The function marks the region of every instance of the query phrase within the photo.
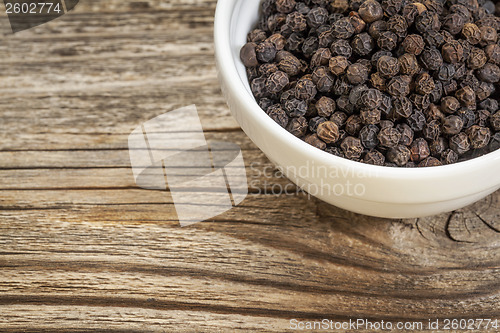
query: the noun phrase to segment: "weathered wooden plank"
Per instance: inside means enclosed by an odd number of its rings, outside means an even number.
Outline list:
[[[347,212],[301,194],[273,195],[267,192],[273,184],[283,186],[290,182],[272,173],[273,167],[234,122],[219,91],[213,57],[212,26],[216,0],[195,1],[189,0],[107,1],[85,0],[69,14],[47,24],[13,35],[4,35],[0,47],[0,259],[0,331],[97,332],[172,332],[287,331],[290,318],[346,320],[359,318],[426,321],[430,318],[500,318],[500,192],[452,214],[400,221],[371,218]],[[249,181],[255,181],[249,195],[240,205],[208,221],[180,229],[170,194],[166,191],[141,190],[134,184],[127,149],[127,136],[136,126],[162,113],[196,102],[207,139],[236,142],[243,150]],[[0,13],[0,34],[10,29],[4,13]]]

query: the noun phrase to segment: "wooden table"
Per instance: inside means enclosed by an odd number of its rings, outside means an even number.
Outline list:
[[[500,191],[466,209],[427,218],[404,220],[384,220],[350,213],[303,195],[272,195],[272,184],[285,185],[290,181],[262,171],[272,169],[270,163],[242,131],[231,116],[219,89],[213,57],[212,28],[216,1],[171,0],[167,1],[83,0],[73,12],[47,24],[15,35],[8,33],[9,25],[2,16],[0,52],[0,307],[0,331],[92,332],[113,331],[139,332],[242,331],[283,331],[290,327],[290,319],[343,321],[362,317],[374,321],[424,321],[449,318],[500,318]],[[232,141],[241,146],[254,188],[241,205],[207,222],[180,229],[169,193],[139,189],[133,181],[127,149],[127,136],[137,125],[164,112],[196,103],[208,139]]]

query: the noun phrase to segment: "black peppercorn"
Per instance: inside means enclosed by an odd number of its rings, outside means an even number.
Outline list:
[[[360,6],[358,12],[362,19],[367,23],[371,23],[375,21],[380,20],[383,16],[383,11],[382,7],[378,1],[374,0],[367,0]]]
[[[336,105],[334,100],[328,97],[324,96],[317,101],[315,105],[318,115],[322,117],[330,117],[333,113],[335,111]]]
[[[355,29],[348,17],[339,19],[332,24],[332,33],[335,38],[342,39],[347,39],[351,37],[354,33]]]
[[[500,132],[497,132],[496,134],[492,136],[489,146],[490,151],[494,151],[498,149],[500,149]]]
[[[386,127],[381,129],[378,135],[378,139],[380,143],[380,145],[387,148],[391,148],[396,146],[399,142],[401,138],[401,134],[397,129],[390,127]]]
[[[449,144],[450,148],[456,152],[459,156],[464,154],[470,150],[470,143],[468,137],[464,132],[461,132],[456,135],[450,138]]]
[[[444,134],[453,135],[458,134],[462,129],[464,124],[462,118],[456,115],[452,115],[447,117],[443,120],[442,129],[442,130]]]
[[[460,62],[462,59],[464,54],[462,45],[457,41],[456,40],[452,40],[452,41],[445,43],[442,47],[442,56],[444,60],[450,63],[454,64]]]
[[[273,60],[274,59],[277,52],[275,45],[273,43],[265,41],[257,45],[255,49],[257,57],[258,60],[262,62],[269,62]]]
[[[390,31],[384,31],[379,34],[377,41],[377,44],[381,49],[390,51],[396,48],[398,40],[398,36],[394,33]]]
[[[323,117],[322,117],[317,116],[310,119],[308,124],[309,126],[309,130],[314,133],[316,132],[317,128],[321,123],[326,121],[327,119]]]
[[[343,56],[347,58],[350,58],[352,54],[352,49],[348,41],[343,39],[338,39],[331,44],[330,49],[333,55]]]
[[[245,44],[240,51],[240,57],[243,63],[246,67],[251,67],[258,66],[259,64],[256,53],[256,44],[252,42]]]
[[[479,103],[479,107],[488,111],[491,113],[492,113],[496,112],[499,108],[499,104],[497,100],[496,99],[488,98]]]
[[[302,78],[298,80],[295,88],[295,94],[296,98],[304,100],[309,100],[313,99],[316,95],[317,91],[316,87],[311,78]]]
[[[366,153],[363,159],[363,163],[374,165],[383,166],[385,162],[385,157],[383,154],[376,150],[371,150]]]
[[[424,67],[429,70],[437,70],[443,63],[443,59],[440,52],[435,48],[431,47],[433,48],[428,48],[424,49],[424,50],[420,56],[420,59]]]
[[[360,158],[364,150],[362,145],[360,139],[351,136],[347,136],[342,142],[340,147],[341,147],[344,153],[344,154],[347,158],[354,159]]]
[[[392,96],[397,97],[403,97],[408,95],[410,91],[410,79],[408,76],[402,75],[401,76],[397,76],[391,79],[389,82],[387,86],[387,90]]]
[[[349,135],[356,136],[358,135],[363,125],[361,118],[357,115],[352,115],[346,120],[345,129],[346,131]]]
[[[397,119],[407,118],[412,114],[413,110],[413,106],[410,100],[406,97],[397,97],[393,99],[392,118]]]
[[[497,112],[490,116],[489,121],[491,126],[493,130],[498,131],[500,131],[500,111],[497,111]]]
[[[354,36],[351,42],[351,45],[353,52],[361,56],[364,56],[368,54],[373,50],[374,46],[374,42],[371,36],[367,33],[361,33]]]
[[[269,116],[271,118],[282,127],[285,128],[289,122],[289,118],[286,113],[281,107],[278,103],[273,105],[269,106],[266,111],[266,112]]]
[[[302,51],[303,55],[307,58],[311,57],[316,51],[319,47],[319,42],[317,37],[312,36],[307,38],[306,38],[302,44]]]
[[[332,57],[329,61],[329,68],[331,72],[335,75],[339,75],[343,74],[349,65],[349,63],[346,57],[342,56],[334,56],[336,57]]]
[[[304,15],[296,11],[291,13],[286,16],[286,24],[291,28],[293,32],[300,32],[306,30],[307,26],[307,24],[306,19]]]
[[[476,24],[472,23],[465,23],[462,29],[462,34],[468,42],[474,45],[479,43],[481,40],[481,32],[479,28]]]
[[[448,15],[443,19],[442,24],[443,29],[444,29],[454,35],[459,33],[463,28],[465,23],[465,20],[463,16],[457,13],[453,13]]]
[[[451,149],[447,149],[441,153],[441,157],[440,162],[441,160],[442,164],[452,164],[458,162],[459,155],[453,150]]]
[[[323,141],[328,144],[331,144],[337,142],[340,136],[338,125],[333,122],[329,121],[325,121],[325,122],[320,123],[317,128],[316,132],[319,138]]]
[[[325,8],[321,7],[314,7],[314,8],[310,10],[307,14],[306,19],[308,25],[312,28],[317,28],[326,22],[328,18],[328,12]]]
[[[321,140],[317,135],[318,134],[310,134],[305,137],[304,141],[309,144],[321,150],[324,150],[326,147],[326,143]]]
[[[480,149],[486,147],[490,141],[491,135],[490,129],[486,127],[482,127],[477,125],[473,125],[466,131],[472,148],[475,149]]]
[[[409,34],[403,41],[402,45],[405,52],[416,55],[419,55],[423,50],[425,46],[425,44],[423,38],[419,35],[413,34]]]
[[[382,0],[381,3],[383,9],[386,14],[390,16],[397,14],[402,8],[403,6],[403,1],[401,0]]]
[[[276,10],[277,8],[278,12],[285,13],[285,14],[289,13],[295,8],[296,4],[295,0],[276,0]]]
[[[456,73],[455,65],[447,63],[443,63],[435,73],[436,80],[437,79],[443,81],[449,81],[453,79]]]
[[[291,98],[284,103],[284,109],[288,116],[291,117],[296,117],[303,116],[306,114],[307,110],[307,102],[293,98]]]
[[[448,147],[447,139],[446,141],[445,138],[441,137],[439,137],[439,138],[431,142],[429,146],[430,148],[431,154],[436,157],[439,157]]]
[[[401,137],[399,143],[400,144],[407,146],[411,145],[413,141],[415,132],[405,123],[401,123],[396,126],[396,129],[401,133]]]
[[[279,62],[278,66],[280,70],[284,72],[290,76],[294,76],[299,74],[301,71],[301,64],[298,58],[290,54],[283,57]]]
[[[390,149],[387,153],[387,158],[390,162],[394,163],[398,166],[403,166],[407,164],[410,159],[411,153],[407,146],[401,145],[396,145],[396,146]]]
[[[445,113],[451,114],[456,112],[459,109],[460,105],[459,101],[454,97],[452,96],[447,96],[441,99],[441,110]]]
[[[415,109],[411,116],[407,118],[407,123],[413,131],[418,132],[422,131],[426,123],[426,120],[424,114],[420,111]]]
[[[320,92],[327,92],[331,90],[335,81],[329,70],[325,67],[322,66],[320,67],[315,68],[311,76],[313,82],[316,86],[317,90]]]
[[[374,109],[379,107],[382,101],[382,95],[380,91],[376,89],[367,89],[362,92],[359,100],[362,107],[368,109]]]
[[[477,74],[478,78],[483,81],[487,83],[496,83],[500,81],[500,67],[494,64],[490,63],[486,63],[482,68],[478,69]]]
[[[387,78],[392,78],[396,75],[397,75],[400,69],[399,61],[396,58],[388,56],[383,56],[378,59],[377,64],[377,69],[380,74]]]
[[[410,158],[412,162],[418,163],[423,160],[430,156],[430,149],[427,142],[424,138],[418,138],[413,141],[413,142],[410,147],[411,156]]]
[[[416,77],[414,84],[415,84],[415,90],[418,94],[427,95],[425,94],[430,94],[435,87],[434,81],[430,75],[428,73],[424,72]]]
[[[378,140],[377,136],[379,131],[379,129],[376,125],[370,124],[365,126],[360,130],[359,137],[363,146],[368,149],[370,149],[375,148],[378,144]]]
[[[440,166],[442,165],[441,161],[436,158],[432,157],[428,157],[420,162],[418,165],[418,167],[431,167]]]
[[[409,75],[412,76],[420,72],[420,67],[416,58],[415,55],[409,53],[405,53],[398,58],[399,66],[401,74]]]
[[[491,44],[487,46],[486,45],[485,51],[488,61],[496,65],[500,65],[500,45],[496,44]]]
[[[265,85],[268,92],[273,93],[277,93],[281,91],[288,85],[289,81],[287,74],[281,71],[277,71],[273,73],[268,77],[268,78]]]
[[[347,80],[352,84],[361,84],[365,82],[368,78],[368,69],[363,65],[359,63],[354,63],[347,68],[346,75]]]
[[[422,131],[422,134],[425,139],[431,141],[431,142],[437,139],[441,134],[441,129],[440,122],[437,120],[430,120],[432,121],[426,123]]]
[[[379,40],[378,39],[382,32],[386,31],[387,29],[387,24],[386,22],[382,20],[378,20],[369,25],[368,32],[375,40]]]
[[[431,30],[435,31],[439,31],[441,25],[438,14],[434,12],[427,10],[428,11],[424,11],[419,15],[415,18],[415,27],[422,35],[426,32]]]
[[[291,118],[286,128],[289,132],[295,136],[300,137],[304,136],[306,133],[308,128],[308,124],[306,118],[302,116],[295,118]]]

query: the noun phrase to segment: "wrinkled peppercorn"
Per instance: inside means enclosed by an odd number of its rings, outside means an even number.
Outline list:
[[[410,91],[410,78],[406,76],[402,75],[403,76],[397,76],[391,79],[388,84],[387,86],[387,90],[392,96],[397,97],[403,97],[408,95]]]
[[[268,92],[273,93],[277,93],[281,91],[288,85],[289,81],[287,74],[281,71],[276,71],[270,75],[266,81],[266,85],[265,85]]]
[[[424,138],[416,138],[412,143],[410,147],[411,156],[410,158],[412,162],[418,163],[423,160],[430,156],[430,149],[427,142]]]
[[[313,72],[311,76],[311,78],[316,87],[319,92],[327,92],[331,90],[335,82],[335,79],[327,68],[322,66],[323,67],[317,67]]]
[[[435,48],[426,48],[422,53],[420,57],[420,59],[425,68],[429,70],[437,70],[443,63],[443,59],[440,52]]]
[[[490,141],[491,133],[489,128],[476,125],[472,125],[466,132],[467,133],[472,148],[476,149],[480,149],[486,147]]]
[[[349,62],[346,57],[342,56],[334,56],[336,57],[332,57],[329,61],[329,68],[332,73],[337,76],[343,74],[349,65]]]
[[[274,104],[276,105],[269,106],[267,110],[266,111],[269,116],[277,123],[282,127],[286,127],[289,121],[289,117],[287,116],[285,111],[283,110],[279,104]]]
[[[406,37],[403,41],[402,46],[405,51],[406,52],[411,54],[418,55],[422,52],[425,46],[424,40],[423,39],[420,35],[412,34]]]
[[[459,156],[464,154],[470,150],[470,143],[468,137],[464,132],[461,132],[451,137],[449,143],[450,148],[456,152]]]
[[[317,92],[317,91],[316,87],[311,78],[301,78],[301,79],[297,81],[295,88],[295,94],[296,98],[304,100],[310,100],[314,98]]]
[[[441,166],[442,164],[440,160],[431,156],[425,159],[418,164],[418,167],[426,167]]]
[[[347,136],[342,142],[340,146],[343,150],[344,154],[347,158],[354,159],[360,158],[363,152],[363,147],[361,143],[360,139],[351,136]]]
[[[353,52],[360,56],[364,56],[370,53],[374,48],[374,42],[371,36],[367,33],[361,33],[354,36],[351,42],[351,45]]]
[[[288,116],[292,117],[296,117],[303,116],[306,114],[307,110],[307,102],[293,98],[289,98],[284,104],[284,109]]]
[[[441,110],[445,113],[451,114],[456,112],[459,109],[460,105],[459,101],[454,97],[452,96],[447,96],[441,99]]]
[[[368,78],[368,69],[363,65],[359,63],[356,63],[349,65],[346,71],[346,77],[348,81],[352,84],[361,84],[367,80]]]
[[[369,164],[382,166],[385,162],[385,156],[380,152],[376,150],[372,150],[368,152],[364,155],[363,161],[364,163]]]
[[[441,160],[442,164],[452,164],[458,162],[459,155],[453,150],[451,149],[447,149],[441,153],[441,157],[440,162]]]
[[[377,69],[380,74],[387,78],[391,78],[398,74],[400,67],[398,59],[388,56],[383,56],[378,59],[377,64]]]
[[[383,9],[379,2],[375,0],[367,0],[360,6],[358,11],[360,16],[365,22],[370,23],[379,20],[383,17]]]
[[[401,145],[396,145],[396,146],[390,149],[387,154],[387,158],[390,162],[394,163],[398,166],[403,166],[407,164],[410,159],[411,155],[411,153],[407,146]]]

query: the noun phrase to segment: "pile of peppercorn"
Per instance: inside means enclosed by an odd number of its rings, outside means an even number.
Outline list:
[[[495,14],[500,12],[500,4],[482,0],[263,0],[257,27],[248,34],[248,43],[241,48],[241,59],[246,67],[251,89],[260,107],[275,121],[291,133],[317,148],[338,156],[370,164],[392,166],[435,166],[477,157],[500,148],[500,114],[498,102],[498,83],[500,79],[500,43],[497,33],[500,28],[500,20]]]

